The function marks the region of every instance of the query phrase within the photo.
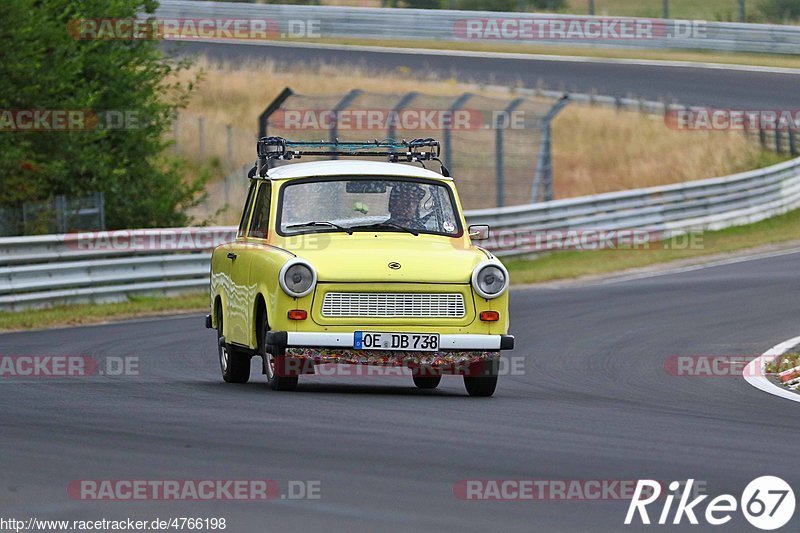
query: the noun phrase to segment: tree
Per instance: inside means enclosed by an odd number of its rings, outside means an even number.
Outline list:
[[[131,118],[121,130],[98,127],[77,131],[3,131],[0,122],[0,205],[11,205],[24,201],[40,200],[55,194],[79,195],[99,191],[105,193],[107,226],[111,228],[180,225],[188,221],[182,210],[192,204],[202,188],[202,182],[185,179],[181,162],[166,155],[167,142],[164,136],[177,109],[186,103],[192,87],[171,81],[172,74],[188,65],[164,56],[156,40],[78,39],[68,30],[75,21],[82,19],[130,19],[140,12],[153,13],[158,3],[153,0],[16,0],[0,3],[0,36],[4,44],[0,52],[0,110],[92,110],[102,116],[107,111]]]

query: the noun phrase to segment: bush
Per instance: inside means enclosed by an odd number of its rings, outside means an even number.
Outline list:
[[[199,181],[186,181],[182,161],[164,155],[167,145],[164,135],[171,127],[171,119],[177,108],[185,103],[191,88],[169,81],[175,70],[187,66],[168,62],[155,40],[78,40],[68,33],[68,24],[82,18],[131,18],[141,11],[152,13],[157,5],[153,0],[16,0],[0,3],[0,36],[4,44],[4,60],[0,62],[0,110],[120,110],[138,118],[139,123],[128,129],[92,129],[77,131],[0,131],[0,206],[40,200],[56,194],[76,196],[99,191],[105,193],[107,226],[111,228],[183,225],[188,221],[182,210],[191,204],[203,187]]]
[[[775,22],[781,22],[800,19],[800,0],[765,0],[759,5],[759,9],[768,20]]]

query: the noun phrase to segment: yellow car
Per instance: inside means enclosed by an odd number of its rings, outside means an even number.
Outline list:
[[[454,182],[443,164],[439,173],[423,168],[426,161],[439,161],[439,143],[431,139],[363,144],[292,142],[279,138],[263,138],[258,143],[259,161],[250,174],[250,187],[235,242],[222,245],[213,251],[210,280],[211,314],[206,317],[206,326],[217,331],[221,371],[225,382],[243,383],[249,380],[251,357],[260,356],[271,389],[294,390],[301,374],[314,373],[316,364],[375,365],[408,368],[417,387],[431,389],[439,385],[442,374],[461,374],[470,396],[491,396],[496,389],[500,351],[514,348],[514,337],[508,334],[508,271],[496,257],[471,242],[489,237],[487,225],[467,228]],[[270,168],[271,162],[295,159],[310,155],[354,156],[358,159],[297,163]],[[365,157],[384,157],[388,161],[366,161]]]

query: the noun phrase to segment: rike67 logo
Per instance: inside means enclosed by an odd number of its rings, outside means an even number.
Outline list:
[[[722,494],[705,503],[706,495],[699,495],[690,500],[694,480],[690,479],[684,484],[677,481],[670,482],[668,489],[672,492],[663,499],[663,507],[658,511],[663,486],[656,480],[638,480],[624,523],[630,525],[639,521],[643,524],[648,525],[654,522],[660,525],[670,524],[675,525],[681,524],[684,519],[693,525],[698,525],[703,518],[707,524],[714,526],[724,525],[732,520],[734,514],[740,509],[747,521],[753,526],[761,530],[775,530],[787,524],[794,514],[795,506],[795,496],[791,486],[782,479],[774,476],[762,476],[750,482],[745,488],[739,500],[729,494]],[[685,487],[680,494],[675,494],[681,486]],[[677,496],[678,502],[673,511],[673,504]],[[650,512],[656,512],[651,518]]]

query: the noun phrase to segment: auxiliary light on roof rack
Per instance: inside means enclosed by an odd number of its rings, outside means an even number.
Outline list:
[[[390,162],[406,162],[423,164],[424,161],[436,161],[440,163],[442,174],[449,177],[449,172],[439,158],[441,151],[440,143],[432,138],[423,138],[408,140],[396,141],[389,139],[380,141],[376,140],[369,142],[340,142],[337,138],[335,142],[317,141],[291,141],[281,137],[264,137],[257,142],[258,164],[257,175],[264,177],[270,160],[287,160],[299,159],[304,156],[343,157],[385,157]]]

